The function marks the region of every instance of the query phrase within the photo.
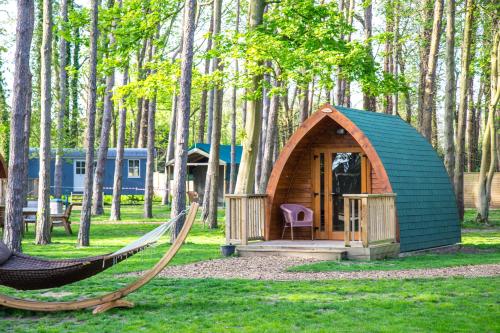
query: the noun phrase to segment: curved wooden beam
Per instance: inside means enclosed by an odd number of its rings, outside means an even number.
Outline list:
[[[103,296],[84,300],[65,302],[47,302],[30,300],[26,300],[0,295],[0,305],[7,307],[25,310],[44,312],[50,312],[76,310],[97,307],[94,313],[98,313],[116,306],[131,306],[130,302],[118,302],[124,297],[137,290],[149,282],[154,278],[167,266],[183,244],[195,220],[199,204],[194,202],[190,207],[185,223],[176,240],[165,254],[156,265],[137,280],[125,287],[117,291],[109,293]]]
[[[375,173],[380,177],[383,184],[385,192],[392,192],[392,188],[386,171],[381,160],[371,142],[366,136],[352,121],[328,103],[322,106],[301,124],[294,134],[292,135],[283,148],[274,166],[269,179],[266,191],[267,197],[266,214],[265,235],[265,239],[269,239],[270,229],[270,223],[274,201],[274,196],[282,173],[287,162],[295,149],[302,140],[319,122],[325,118],[330,118],[346,130],[360,146],[367,156]]]

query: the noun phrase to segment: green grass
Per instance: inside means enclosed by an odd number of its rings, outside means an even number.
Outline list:
[[[45,314],[0,308],[0,332],[219,332],[385,332],[500,332],[500,277],[489,278],[469,278],[392,280],[287,281],[283,282],[208,279],[202,280],[174,279],[158,278],[127,298],[137,305],[132,309],[116,309],[94,317],[90,311],[81,311]],[[93,224],[91,231],[91,248],[75,248],[76,236],[66,236],[61,227],[55,230],[52,246],[33,246],[34,235],[31,230],[22,242],[26,253],[55,258],[73,258],[112,252],[156,226],[149,224],[101,224]],[[72,293],[56,300],[67,300],[100,295],[130,283],[134,278],[117,276],[118,273],[138,271],[150,268],[161,256],[167,244],[138,255],[95,277],[51,291]],[[459,263],[498,262],[499,232],[478,231],[464,235],[465,244],[488,252],[459,256],[443,255],[435,258],[424,256],[399,259],[397,265],[436,267]],[[207,230],[197,221],[186,243],[172,263],[179,264],[219,257],[219,245],[224,242],[222,230]],[[52,300],[57,299],[42,292],[18,292],[0,286],[0,293],[19,297]],[[125,222],[140,220],[142,206],[123,210]],[[155,220],[167,219],[168,210],[157,206]],[[378,269],[391,266],[382,262]]]
[[[476,253],[430,253],[422,254],[400,258],[374,261],[351,260],[341,261],[327,261],[304,265],[293,267],[289,269],[290,271],[305,272],[344,271],[386,270],[388,270],[450,267],[468,265],[487,264],[500,263],[500,232],[487,232],[483,231],[466,233],[462,235],[462,243],[468,252],[478,252]]]
[[[462,228],[479,229],[490,228],[494,227],[495,228],[500,228],[500,209],[494,209],[490,210],[489,216],[489,220],[488,224],[481,223],[477,223],[475,220],[477,214],[475,209],[466,209],[464,216],[464,220],[462,223]]]

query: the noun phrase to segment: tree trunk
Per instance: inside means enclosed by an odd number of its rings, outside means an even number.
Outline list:
[[[422,24],[421,22],[422,30],[420,36],[419,59],[419,66],[420,70],[419,77],[418,96],[417,103],[417,123],[419,131],[422,127],[423,113],[423,102],[425,86],[425,81],[427,73],[427,69],[429,58],[430,43],[433,25],[432,16],[433,18],[433,1],[429,0],[423,0],[422,3]]]
[[[122,183],[123,173],[124,153],[125,141],[126,121],[127,111],[125,101],[125,97],[122,97],[119,113],[119,121],[117,137],[116,154],[114,174],[113,191],[110,219],[112,221],[117,221],[121,220],[121,205]],[[128,82],[128,65],[124,71],[122,85],[125,86]]]
[[[3,240],[7,247],[14,251],[21,251],[21,238],[23,223],[22,209],[23,205],[23,183],[24,174],[23,169],[26,141],[22,134],[24,129],[26,116],[28,112],[29,100],[31,92],[30,51],[33,34],[34,24],[34,2],[31,0],[19,0],[17,3],[17,15],[15,57],[15,63],[13,80],[10,141],[7,191],[6,204],[6,213],[5,226],[3,234]]]
[[[137,112],[135,121],[134,142],[134,148],[137,148],[139,145],[139,141],[141,129],[142,116],[143,108],[143,98],[139,97],[137,101]],[[145,39],[141,49],[138,53],[137,58],[137,64],[138,80],[143,80],[144,77],[143,64],[149,40]]]
[[[473,172],[475,169],[475,160],[477,157],[477,153],[474,149],[474,134],[476,118],[476,113],[474,95],[474,89],[473,87],[474,77],[471,75],[469,82],[468,91],[468,99],[467,97],[468,104],[468,108],[466,124],[466,164],[468,172]]]
[[[154,192],[153,187],[154,162],[155,144],[155,125],[156,103],[156,92],[150,101],[149,105],[148,118],[147,152],[146,175],[145,185],[144,208],[144,218],[152,218],[153,216],[152,208]]]
[[[84,181],[84,193],[83,197],[80,221],[80,227],[78,237],[78,246],[89,246],[90,241],[91,208],[92,202],[94,165],[93,167],[94,157],[95,131],[96,101],[96,91],[97,47],[98,37],[99,33],[98,28],[98,0],[91,0],[91,25],[89,50],[90,54],[89,61],[89,81],[88,88],[89,94],[87,102],[87,126],[85,138],[86,158],[86,169]]]
[[[455,148],[454,141],[454,124],[456,101],[455,54],[455,0],[447,0],[447,13],[446,36],[446,80],[445,95],[444,118],[444,135],[443,139],[444,157],[444,163],[450,179],[454,179]]]
[[[197,141],[201,143],[205,141],[205,125],[207,113],[207,109],[208,91],[205,86],[202,92],[200,107],[200,115],[198,132]],[[213,41],[212,37],[214,26],[214,22],[213,14],[214,16],[213,5],[212,1],[211,15],[208,33],[206,52],[208,54],[212,48],[212,41]],[[207,57],[204,64],[204,74],[207,75],[210,73],[210,69],[211,59]]]
[[[170,129],[168,139],[168,143],[166,156],[165,163],[165,185],[164,183],[165,189],[164,194],[162,200],[162,204],[166,206],[169,202],[170,192],[170,173],[167,165],[174,157],[177,120],[178,97],[175,88],[172,97],[172,109],[170,123]]]
[[[35,243],[39,245],[49,244],[51,240],[51,234],[50,230],[51,226],[50,215],[50,191],[51,139],[51,74],[52,40],[52,2],[49,0],[43,0],[43,33],[41,55],[41,97],[42,95],[40,126],[40,156],[38,202],[38,207],[36,231]]]
[[[54,182],[54,198],[60,198],[62,194],[62,182],[63,176],[62,172],[63,158],[63,148],[65,140],[64,135],[64,120],[66,111],[67,89],[67,73],[66,69],[67,49],[67,40],[62,36],[60,36],[59,45],[59,90],[59,109],[57,121],[57,148],[55,161]],[[66,29],[65,25],[68,20],[68,5],[67,0],[61,0],[60,7],[61,23],[61,30]]]
[[[247,116],[245,129],[246,135],[243,144],[243,149],[241,161],[236,184],[235,193],[252,193],[254,185],[255,169],[258,147],[262,113],[262,98],[258,97],[253,97],[249,102],[249,106]],[[249,29],[253,30],[262,24],[264,11],[266,4],[264,0],[251,0],[249,4]],[[252,79],[252,83],[249,89],[249,96],[255,96],[260,89],[262,78],[261,74],[255,74]],[[262,62],[257,65],[262,65]]]
[[[477,212],[476,221],[488,223],[490,202],[491,196],[491,187],[497,161],[498,146],[497,137],[498,125],[495,125],[495,117],[498,117],[497,105],[500,97],[500,81],[499,77],[500,59],[500,35],[498,21],[494,25],[495,33],[492,46],[491,55],[490,86],[490,102],[488,106],[488,118],[483,138],[482,149],[482,154],[477,192],[477,197],[476,204]]]
[[[473,0],[466,0],[465,11],[465,19],[462,46],[462,51],[461,68],[459,80],[459,94],[458,117],[458,121],[456,143],[456,153],[454,179],[455,191],[459,213],[460,220],[463,220],[464,214],[464,187],[463,180],[465,153],[465,128],[467,105],[467,94],[470,71],[469,70],[471,59],[470,55],[474,6]]]
[[[29,144],[30,140],[31,126],[31,117],[32,109],[31,111],[32,103],[32,76],[30,72],[30,79],[28,80],[29,86],[27,87],[27,91],[28,95],[26,99],[26,114],[24,122],[24,134],[23,132],[24,140],[24,149],[23,174],[23,195],[22,199],[23,207],[27,206],[27,200],[29,193],[29,150],[30,146]]]
[[[186,0],[184,9],[182,50],[181,59],[182,59],[181,68],[179,103],[179,108],[177,120],[178,132],[177,130],[174,163],[174,186],[172,208],[172,216],[176,216],[186,209],[186,179],[188,139],[189,133],[190,103],[192,80],[193,48],[195,23],[196,0]],[[185,216],[182,216],[177,222],[172,233],[172,242],[176,239],[185,222]]]
[[[206,221],[211,229],[218,227],[217,219],[218,197],[218,190],[220,181],[225,181],[219,179],[220,146],[222,119],[223,97],[223,88],[219,86],[215,89],[214,100],[214,105],[212,127],[210,133],[211,137],[211,141],[209,160],[207,170],[205,196],[209,196],[206,201],[208,207],[204,207],[206,210]],[[213,27],[215,36],[219,35],[221,31],[222,0],[214,0],[213,13]],[[213,60],[213,71],[223,72],[223,65],[220,58],[216,57]],[[214,41],[214,48],[217,49],[218,45],[217,38]]]
[[[114,107],[113,96],[113,91],[115,83],[115,70],[112,68],[106,78],[106,88],[104,100],[104,104],[100,137],[100,142],[98,151],[94,182],[92,210],[93,215],[103,215],[104,213],[103,195],[107,156],[108,155],[109,141],[111,129],[112,115]],[[115,38],[112,31],[109,35],[109,47],[113,47],[115,43]],[[114,5],[114,0],[110,0],[108,6],[111,9]],[[115,23],[113,21],[111,30],[114,30]]]
[[[309,93],[308,84],[305,89],[302,90],[302,94],[300,104],[300,123],[303,123],[308,117],[309,97]]]
[[[387,35],[385,43],[384,58],[384,72],[388,74],[392,74],[394,65],[393,52],[393,44],[394,22],[394,4],[391,2],[387,2],[385,10],[386,18],[386,31]],[[385,97],[385,108],[384,112],[387,114],[393,114],[393,99],[391,94],[387,94]]]
[[[74,70],[71,74],[71,81],[70,85],[71,93],[71,119],[69,141],[72,147],[76,147],[78,145],[80,136],[79,125],[79,106],[78,101],[79,89],[78,85],[79,79],[79,74],[80,66],[79,62],[80,52],[79,29],[80,28],[76,27],[73,34],[75,39],[73,46],[72,59],[72,63]]]
[[[370,57],[373,59],[372,46],[371,40],[372,36],[372,19],[373,15],[372,4],[372,0],[366,0],[363,5],[364,9],[364,29],[365,39]],[[375,96],[373,96],[368,92],[364,92],[363,97],[363,109],[371,111],[376,111],[376,100]]]
[[[277,129],[277,123],[280,101],[278,94],[274,94],[271,99],[271,104],[267,122],[267,129],[266,140],[264,144],[263,154],[262,169],[261,177],[259,186],[258,193],[266,193],[267,184],[271,173],[273,163],[275,147],[275,141]],[[276,88],[281,86],[280,82],[276,82]]]
[[[430,142],[432,138],[432,119],[434,107],[435,89],[435,80],[439,48],[439,44],[441,33],[441,24],[443,12],[443,0],[435,1],[433,25],[428,56],[427,68],[424,83],[424,89],[422,109],[422,121],[420,131],[425,138]]]

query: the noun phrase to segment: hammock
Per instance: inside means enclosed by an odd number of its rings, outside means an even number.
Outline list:
[[[187,211],[183,211],[173,219],[161,225],[137,240],[121,249],[113,253],[92,257],[76,259],[56,260],[49,260],[37,257],[30,256],[15,252],[11,253],[7,260],[0,265],[0,285],[7,286],[19,290],[35,290],[59,287],[85,279],[95,275],[109,268],[152,245],[158,241],[177,221]],[[0,242],[0,249],[6,246]]]

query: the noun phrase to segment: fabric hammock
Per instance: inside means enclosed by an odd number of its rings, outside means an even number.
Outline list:
[[[53,288],[62,286],[88,278],[97,274],[132,256],[157,242],[177,221],[185,212],[184,210],[175,218],[161,225],[134,242],[113,253],[92,257],[77,259],[53,260],[30,256],[8,250],[4,244],[0,242],[0,257],[4,256],[4,262],[0,261],[0,285],[7,286],[19,290],[35,290]]]

